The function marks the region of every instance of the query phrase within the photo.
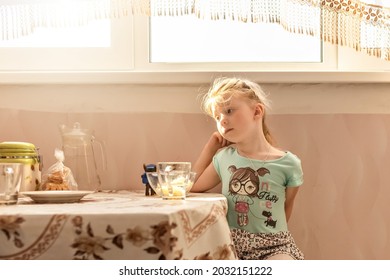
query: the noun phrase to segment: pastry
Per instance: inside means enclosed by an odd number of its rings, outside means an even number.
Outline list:
[[[70,189],[68,185],[65,181],[64,183],[64,175],[62,171],[57,171],[48,175],[46,182],[44,182],[42,186],[42,190],[68,190]]]

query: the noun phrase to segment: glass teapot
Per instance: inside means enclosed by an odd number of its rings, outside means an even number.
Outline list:
[[[81,128],[81,124],[77,122],[70,128],[65,125],[60,125],[60,130],[62,138],[62,148],[65,156],[64,165],[70,168],[77,183],[79,190],[101,190],[101,177],[98,170],[106,170],[106,155],[104,146],[101,141],[96,140],[95,137],[90,129]],[[100,163],[96,155],[96,150],[100,151]]]

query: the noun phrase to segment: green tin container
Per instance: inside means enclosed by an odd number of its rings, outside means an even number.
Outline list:
[[[39,154],[39,150],[34,144],[25,142],[0,142],[0,162],[9,163],[20,163],[24,164],[23,173],[23,180],[21,185],[20,192],[27,191],[32,191],[39,190],[41,185],[41,178],[42,166],[41,157]]]

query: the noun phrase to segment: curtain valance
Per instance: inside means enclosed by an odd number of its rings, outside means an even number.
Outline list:
[[[318,36],[325,41],[353,48],[390,61],[390,0],[372,0],[232,0],[0,0],[0,39],[8,39],[26,35],[33,31],[35,27],[48,26],[63,26],[82,25],[94,19],[121,17],[130,13],[136,13],[151,16],[176,16],[193,14],[202,19],[223,20],[227,19],[248,22],[268,22],[281,24],[287,31],[307,34],[313,36]],[[321,25],[317,20],[321,14]]]

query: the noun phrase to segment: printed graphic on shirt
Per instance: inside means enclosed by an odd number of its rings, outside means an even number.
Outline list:
[[[263,210],[262,215],[268,218],[267,219],[264,223],[265,223],[267,227],[271,227],[275,228],[276,226],[277,221],[272,219],[272,213],[269,211],[264,211]]]
[[[276,197],[271,197],[269,190],[269,184],[263,178],[266,174],[270,174],[270,171],[266,168],[262,167],[257,170],[253,170],[252,168],[248,167],[237,168],[237,167],[233,165],[228,167],[228,171],[232,174],[229,181],[229,195],[233,196],[233,201],[235,204],[235,211],[237,214],[237,222],[240,227],[243,227],[249,224],[249,218],[248,213],[251,211],[251,207],[254,203],[254,198],[258,198],[269,204],[278,200]],[[261,212],[266,219],[264,222],[266,226],[275,228],[277,221],[273,220],[271,211],[269,211],[269,207],[265,207],[268,209]],[[257,215],[252,215],[258,218],[262,219],[261,217],[257,217]],[[259,180],[261,176],[262,180]]]

